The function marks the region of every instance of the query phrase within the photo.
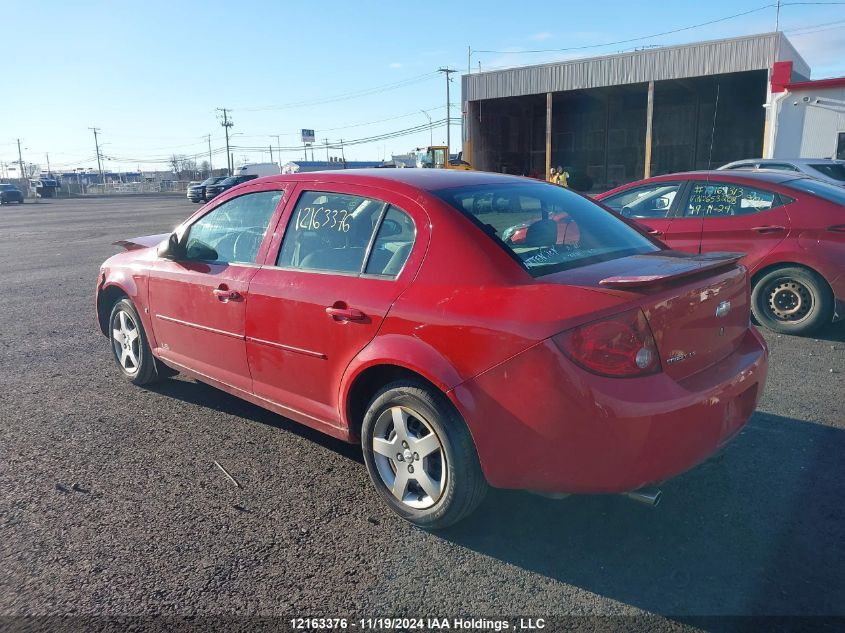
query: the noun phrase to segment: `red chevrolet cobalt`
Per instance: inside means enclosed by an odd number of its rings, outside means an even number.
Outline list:
[[[731,253],[696,255],[671,251],[604,208],[568,190],[532,180],[486,173],[407,169],[316,173],[262,178],[231,189],[186,219],[172,234],[121,241],[128,251],[106,260],[99,273],[96,303],[100,329],[109,339],[119,371],[134,384],[145,384],[174,370],[349,442],[361,441],[367,467],[379,495],[399,515],[424,528],[441,528],[462,519],[479,504],[488,485],[550,493],[618,493],[642,490],[693,467],[729,441],[749,419],[761,395],[767,370],[767,348],[749,322],[749,287],[745,269]],[[518,244],[501,239],[513,226],[531,226]],[[563,214],[572,227],[563,233],[552,218]]]

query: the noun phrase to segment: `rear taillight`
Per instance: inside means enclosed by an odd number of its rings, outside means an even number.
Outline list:
[[[553,339],[564,354],[581,367],[593,373],[610,377],[631,377],[642,376],[659,372],[661,367],[654,338],[642,310],[638,308],[617,315],[588,323],[557,335]]]

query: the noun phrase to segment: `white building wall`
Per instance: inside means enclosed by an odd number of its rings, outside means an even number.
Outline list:
[[[835,158],[838,134],[845,131],[845,87],[790,91],[779,103],[777,124],[773,154],[772,158]],[[814,103],[817,98],[821,100],[818,104]]]

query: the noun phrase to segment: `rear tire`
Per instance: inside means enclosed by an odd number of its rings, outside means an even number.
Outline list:
[[[361,434],[363,452],[369,474],[380,496],[395,514],[424,529],[441,529],[460,521],[476,509],[488,489],[470,433],[460,415],[443,395],[416,381],[397,381],[384,387],[374,396],[365,415]]]
[[[111,311],[107,333],[110,340],[114,359],[122,375],[135,385],[144,385],[154,382],[159,379],[155,358],[153,356],[141,321],[131,301],[127,298],[123,298],[115,303]]]
[[[751,295],[753,317],[763,326],[773,331],[784,334],[806,335],[831,322],[834,314],[834,300],[831,290],[823,278],[812,270],[799,267],[783,267],[768,272],[755,283]]]

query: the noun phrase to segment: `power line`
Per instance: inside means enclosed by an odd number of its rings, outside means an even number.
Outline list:
[[[443,118],[432,122],[430,126],[428,122],[419,125],[375,135],[349,140],[345,140],[334,143],[325,140],[324,145],[329,149],[342,149],[347,146],[359,145],[397,138],[414,134],[432,129],[439,129],[447,126],[447,119]],[[171,159],[164,156],[152,158],[141,158],[118,156],[113,159],[121,162],[151,164],[169,164]],[[228,148],[217,148],[212,150],[212,155],[217,155],[225,151],[228,153],[236,151],[255,152],[267,151],[267,147],[263,145],[259,146],[233,145]],[[301,146],[293,145],[276,147],[281,152],[296,152],[301,151]],[[186,159],[196,159],[207,156],[206,152],[196,154],[184,155]]]
[[[649,35],[603,43],[555,49],[539,49],[514,51],[510,50],[472,50],[473,53],[514,54],[524,54],[558,52],[567,52],[612,46],[634,42],[682,32],[727,21],[778,6],[778,3],[771,3],[750,10],[716,19]],[[788,2],[779,4],[780,7],[810,5],[843,5],[845,2]]]
[[[806,25],[802,27],[797,27],[785,30],[784,33],[796,33],[800,31],[806,31],[810,29],[815,29],[819,27],[834,27],[832,26],[845,23],[845,19],[832,22],[827,22],[819,23],[811,25]]]
[[[401,88],[419,83],[437,75],[437,72],[430,72],[418,76],[399,81],[370,88],[332,96],[308,100],[277,105],[272,105],[255,107],[237,108],[238,111],[252,112],[257,111],[278,110],[324,104],[347,100],[380,93]]]

